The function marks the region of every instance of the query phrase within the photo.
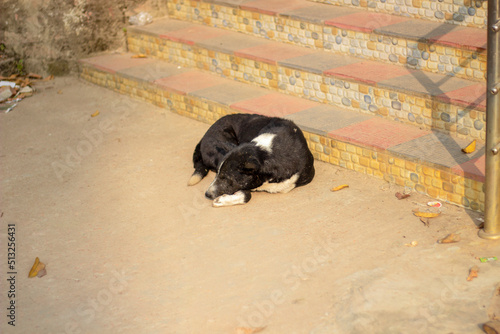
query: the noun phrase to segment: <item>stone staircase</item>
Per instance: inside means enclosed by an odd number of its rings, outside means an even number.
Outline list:
[[[104,55],[81,60],[81,77],[86,80],[150,102],[186,116],[210,123],[226,114],[238,112],[256,113],[293,119],[303,130],[316,159],[378,177],[435,198],[479,211],[484,211],[484,173],[486,37],[483,21],[465,19],[449,24],[450,16],[445,14],[439,23],[437,9],[453,10],[442,2],[406,1],[394,15],[386,14],[396,3],[387,1],[317,2],[302,0],[212,0],[198,1],[168,0],[169,16],[142,27],[129,27],[127,31],[129,53]],[[477,141],[477,150],[469,155],[460,150],[473,140]],[[436,14],[427,21],[428,12],[412,9],[433,7]],[[474,16],[482,17],[477,6],[475,1],[469,8],[477,8]],[[148,58],[132,58],[133,54],[146,54]]]

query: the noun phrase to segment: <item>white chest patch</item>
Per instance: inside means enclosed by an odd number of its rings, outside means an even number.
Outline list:
[[[253,190],[256,191],[265,191],[271,193],[286,193],[290,191],[295,188],[296,183],[299,177],[299,173],[293,175],[290,179],[283,181],[279,183],[274,183],[266,182],[261,186]]]
[[[265,133],[258,136],[251,141],[264,150],[270,153],[272,153],[272,144],[273,140],[276,136],[276,134],[266,133]]]

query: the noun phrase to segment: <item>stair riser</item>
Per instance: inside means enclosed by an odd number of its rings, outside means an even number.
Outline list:
[[[320,3],[366,9],[372,11],[424,19],[434,21],[479,28],[485,28],[487,17],[487,1],[477,1],[465,0],[461,5],[451,0],[438,1],[415,0],[407,1],[355,0],[310,0]]]
[[[484,211],[484,191],[482,182],[455,175],[449,170],[440,169],[429,163],[423,163],[417,160],[413,161],[387,151],[355,144],[338,140],[304,129],[304,133],[313,154],[316,159],[380,178],[392,183],[413,188],[418,192],[440,200],[448,201],[458,205],[480,211]],[[111,73],[98,70],[83,63],[80,74],[81,78],[93,83],[168,109],[181,115],[190,117],[210,124],[224,115],[237,112],[229,107],[193,96],[162,90],[159,86],[132,78],[128,78],[116,73]]]
[[[277,16],[248,11],[238,8],[227,7],[196,1],[173,0],[168,3],[169,13],[171,17],[187,21],[201,23],[211,26],[237,31],[282,42],[340,53],[365,59],[370,59],[414,69],[419,69],[435,73],[444,74],[479,81],[485,81],[486,65],[486,51],[471,50],[428,42],[421,42],[413,40],[378,34],[374,32],[364,32],[338,28],[298,20],[287,17]]]
[[[485,115],[484,111],[444,102],[428,95],[385,89],[339,78],[332,77],[324,74],[318,74],[245,58],[205,49],[194,45],[188,45],[152,36],[139,34],[129,30],[128,39],[130,52],[143,53],[178,64],[184,67],[203,69],[236,80],[288,94],[363,112],[372,115],[376,114],[389,119],[396,120],[423,128],[445,132],[460,138],[485,140]]]

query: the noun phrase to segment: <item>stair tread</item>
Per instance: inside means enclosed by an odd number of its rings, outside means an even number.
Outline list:
[[[437,166],[447,171],[479,181],[484,183],[484,145],[478,144],[477,150],[473,154],[465,155],[460,149],[468,144],[467,140],[457,139],[445,134],[419,129],[412,126],[370,115],[358,113],[338,107],[324,104],[249,85],[195,69],[182,68],[176,65],[150,58],[132,58],[132,53],[110,54],[80,60],[81,63],[103,71],[141,82],[152,84],[162,89],[219,103],[228,106],[235,111],[268,115],[288,118],[294,121],[305,131],[372,148],[379,151],[387,151],[411,161],[424,162]]]
[[[483,82],[486,76],[486,55],[487,33],[486,29],[465,26],[411,17],[390,12],[381,12],[353,7],[345,3],[339,3],[335,6],[306,0],[295,0],[289,3],[281,1],[245,1],[229,5],[223,0],[199,0],[188,3],[180,0],[172,0],[169,4],[169,17],[238,32],[254,36],[325,51],[410,68]]]
[[[303,0],[295,0],[291,1],[285,0],[272,1],[264,0],[256,1],[236,1],[233,5],[242,9],[277,16],[288,17],[308,22],[317,23],[340,28],[352,28],[358,31],[370,32],[372,31],[419,40],[427,39],[435,43],[444,43],[448,45],[465,46],[473,50],[486,50],[487,34],[485,29],[463,26],[389,14],[373,12],[355,8],[334,6]],[[227,1],[219,0],[203,1],[199,1],[222,5],[226,5]]]
[[[356,0],[347,2],[342,0],[307,0],[323,4],[346,7],[347,8],[362,8],[365,10],[421,19],[428,21],[439,22],[444,22],[455,25],[482,28],[486,28],[487,14],[487,2],[479,1],[465,2],[461,2],[450,0],[441,0],[437,4],[435,0],[407,1],[394,2],[383,0],[375,0],[368,3]]]
[[[184,43],[190,45],[196,45],[213,51],[226,53],[245,58],[288,67],[292,69],[306,70],[314,73],[343,78],[378,87],[387,87],[417,95],[425,95],[439,98],[451,103],[466,107],[474,106],[478,109],[484,111],[486,106],[486,100],[485,96],[486,84],[480,82],[429,72],[409,69],[396,65],[331,53],[326,51],[287,44],[247,35],[241,33],[168,18],[162,18],[147,26],[129,28],[130,31],[152,35],[165,39]]]

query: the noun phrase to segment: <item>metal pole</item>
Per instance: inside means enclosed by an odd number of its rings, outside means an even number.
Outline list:
[[[486,239],[500,239],[500,92],[500,77],[499,73],[500,57],[500,31],[499,8],[500,0],[488,0],[488,13],[487,62],[487,99],[486,122],[486,141],[485,190],[485,220],[484,227],[479,233],[480,237]]]

